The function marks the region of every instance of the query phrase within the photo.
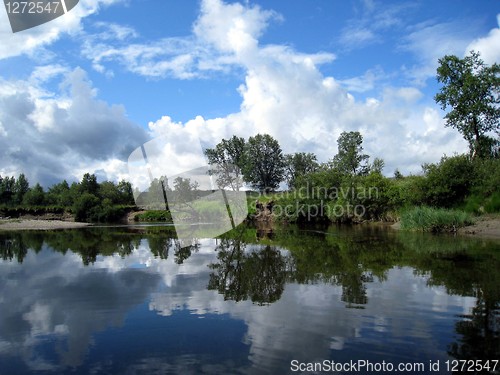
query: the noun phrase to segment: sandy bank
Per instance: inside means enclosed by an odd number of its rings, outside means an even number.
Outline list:
[[[0,230],[48,230],[63,229],[80,228],[85,227],[90,225],[89,223],[77,222],[66,221],[58,220],[42,220],[20,219],[0,219]]]
[[[483,237],[487,238],[500,239],[500,216],[493,216],[485,215],[487,216],[482,216],[477,219],[475,224],[458,229],[458,233],[463,235]]]

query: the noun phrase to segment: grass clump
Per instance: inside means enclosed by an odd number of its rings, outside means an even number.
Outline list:
[[[137,215],[134,218],[135,221],[144,222],[172,222],[172,218],[170,213],[169,211],[161,210],[149,210],[145,212]]]
[[[401,214],[401,228],[407,230],[417,230],[429,232],[454,232],[458,230],[458,228],[468,225],[473,224],[473,219],[471,215],[463,211],[428,207],[423,206],[409,209]]]

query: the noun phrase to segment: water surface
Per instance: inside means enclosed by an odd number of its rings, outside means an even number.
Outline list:
[[[456,359],[500,359],[500,242],[486,240],[394,232],[382,227],[326,228],[301,228],[292,226],[272,231],[245,228],[217,239],[197,239],[188,247],[181,248],[169,228],[149,226],[96,228],[49,232],[0,233],[0,374],[48,373],[95,374],[103,373],[130,374],[207,373],[278,374],[293,373],[291,363],[315,363],[327,360],[343,363],[360,360],[390,364],[422,363],[426,367],[420,373],[432,373],[428,365],[439,362],[439,373],[449,373],[444,362]]]

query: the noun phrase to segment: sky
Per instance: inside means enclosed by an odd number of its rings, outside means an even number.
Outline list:
[[[210,147],[235,134],[244,138],[265,132],[277,139],[285,153],[314,152],[320,162],[329,161],[337,152],[337,140],[342,131],[359,131],[363,136],[364,152],[385,161],[384,175],[391,176],[397,168],[404,174],[420,173],[422,163],[437,162],[444,155],[467,152],[467,144],[456,130],[444,126],[444,113],[433,98],[439,89],[436,79],[437,59],[450,54],[463,57],[471,50],[479,51],[487,64],[500,63],[500,3],[496,0],[391,1],[269,0],[265,1],[177,0],[81,0],[72,10],[57,19],[31,29],[12,33],[5,9],[0,9],[0,176],[25,174],[32,185],[39,181],[45,188],[61,180],[76,181],[86,172],[95,173],[100,180],[134,180],[128,169],[129,154],[147,142],[161,139],[164,155],[174,173],[204,164],[200,146]]]

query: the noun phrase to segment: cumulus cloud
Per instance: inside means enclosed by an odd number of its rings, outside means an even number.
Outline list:
[[[491,30],[487,36],[476,39],[466,47],[466,52],[473,50],[480,52],[482,59],[488,64],[500,63],[500,13],[497,16],[498,27]]]
[[[436,161],[445,153],[465,151],[467,146],[458,133],[443,127],[438,136],[428,129],[435,126],[435,120],[425,121],[426,114],[431,108],[421,103],[422,94],[418,88],[410,86],[399,88],[386,87],[380,97],[359,101],[344,86],[356,86],[358,91],[365,91],[360,81],[338,81],[333,77],[322,75],[319,66],[334,60],[336,56],[330,53],[304,54],[289,47],[278,45],[259,45],[258,39],[270,18],[270,14],[258,8],[247,8],[226,4],[218,0],[203,3],[201,14],[195,25],[195,33],[206,41],[212,43],[211,47],[231,56],[244,69],[245,81],[238,89],[242,99],[240,111],[222,118],[212,119],[197,118],[184,124],[174,123],[168,116],[149,124],[153,135],[163,135],[166,143],[186,145],[182,140],[200,137],[204,143],[213,145],[222,139],[236,135],[246,137],[260,133],[267,133],[278,139],[285,152],[307,151],[316,153],[321,161],[327,161],[336,154],[336,141],[342,131],[361,131],[365,141],[365,150],[374,157],[384,157],[389,174],[397,168],[405,172],[419,173],[421,163]],[[368,74],[366,79],[374,81],[374,77]],[[366,87],[370,88],[373,83],[368,82]],[[211,27],[215,19],[218,23]]]
[[[0,156],[3,162],[0,175],[16,175],[24,172],[31,181],[38,181],[46,185],[59,181],[64,178],[79,179],[83,173],[103,168],[109,175],[109,179],[125,178],[126,166],[124,161],[137,144],[147,140],[146,131],[128,120],[123,107],[115,105],[110,105],[98,99],[96,90],[88,80],[84,71],[79,68],[69,71],[59,66],[36,68],[28,81],[12,81],[2,80],[0,94],[0,121],[2,125],[0,135]],[[41,83],[56,76],[63,78],[58,92],[51,92],[44,89]]]

